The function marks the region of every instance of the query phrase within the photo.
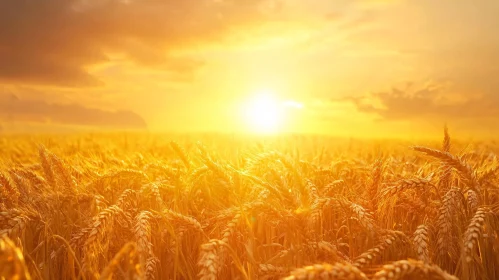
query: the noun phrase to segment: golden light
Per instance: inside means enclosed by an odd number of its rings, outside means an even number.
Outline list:
[[[276,93],[269,90],[257,91],[252,98],[245,104],[244,116],[247,124],[252,132],[266,134],[271,134],[283,131],[285,126],[291,126],[290,119],[291,121],[290,115],[293,110],[302,109],[304,104],[290,100],[283,101],[278,99]]]
[[[283,111],[282,104],[278,100],[273,92],[268,90],[264,90],[256,93],[252,100],[247,105],[245,112],[245,118],[250,127],[253,132],[262,133],[273,133],[278,132],[283,120]]]

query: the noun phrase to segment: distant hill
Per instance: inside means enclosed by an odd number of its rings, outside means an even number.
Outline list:
[[[21,122],[3,122],[0,129],[0,134],[29,134],[33,133],[42,134],[46,133],[50,134],[55,133],[83,133],[92,132],[127,131],[148,131],[144,128],[133,128],[93,126],[78,125],[58,124],[51,123]]]
[[[22,123],[27,123],[26,127],[32,126],[36,124],[50,125],[47,127],[62,126],[84,126],[97,128],[116,129],[146,129],[147,125],[144,119],[139,115],[134,112],[126,110],[113,111],[87,107],[80,104],[62,104],[50,103],[39,100],[23,100],[12,94],[10,95],[0,95],[0,123],[15,124],[16,127],[20,127]]]

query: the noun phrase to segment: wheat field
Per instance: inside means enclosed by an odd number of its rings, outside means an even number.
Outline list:
[[[36,136],[3,136],[0,141],[0,279],[344,279],[499,279],[499,228],[498,145],[493,142],[454,142],[445,128],[443,141],[416,143],[400,141],[339,140],[318,136],[283,136],[261,139],[210,135],[174,137],[138,134],[99,134]]]

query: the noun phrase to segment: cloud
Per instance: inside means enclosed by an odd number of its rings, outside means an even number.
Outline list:
[[[333,102],[341,103],[345,102],[354,104],[357,110],[362,113],[373,114],[378,116],[382,119],[387,121],[398,120],[430,119],[437,120],[442,120],[489,119],[499,115],[499,97],[495,93],[469,94],[457,94],[453,93],[454,85],[442,83],[440,84],[432,83],[428,83],[417,88],[413,83],[407,83],[406,87],[394,87],[390,90],[372,93],[360,96],[342,98],[333,100]]]
[[[177,54],[179,50],[196,48],[208,44],[219,43],[225,41],[237,30],[252,23],[266,21],[270,14],[278,10],[279,5],[268,5],[278,1],[264,0],[181,0],[26,0],[20,1],[0,0],[0,82],[8,82],[58,85],[76,87],[101,85],[102,81],[89,74],[88,67],[111,60],[113,55],[124,54],[136,63],[150,67],[152,66],[182,73],[190,73],[203,64],[192,62],[192,58],[187,58],[185,62],[179,61],[184,57]],[[250,36],[250,30],[242,28]]]
[[[77,104],[63,104],[49,103],[39,100],[24,100],[19,98],[15,95],[0,95],[0,118],[4,121],[21,121],[26,122],[49,123],[103,127],[128,128],[142,129],[148,127],[142,117],[131,111],[106,111],[98,109],[90,108]]]

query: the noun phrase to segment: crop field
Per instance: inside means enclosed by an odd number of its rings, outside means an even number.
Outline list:
[[[0,138],[0,279],[337,279],[499,279],[499,214],[498,145],[492,141],[480,142],[453,141],[446,129],[439,141],[365,140],[341,140],[319,136],[283,136],[256,138],[217,135],[175,136],[131,133],[28,136],[5,135]]]

